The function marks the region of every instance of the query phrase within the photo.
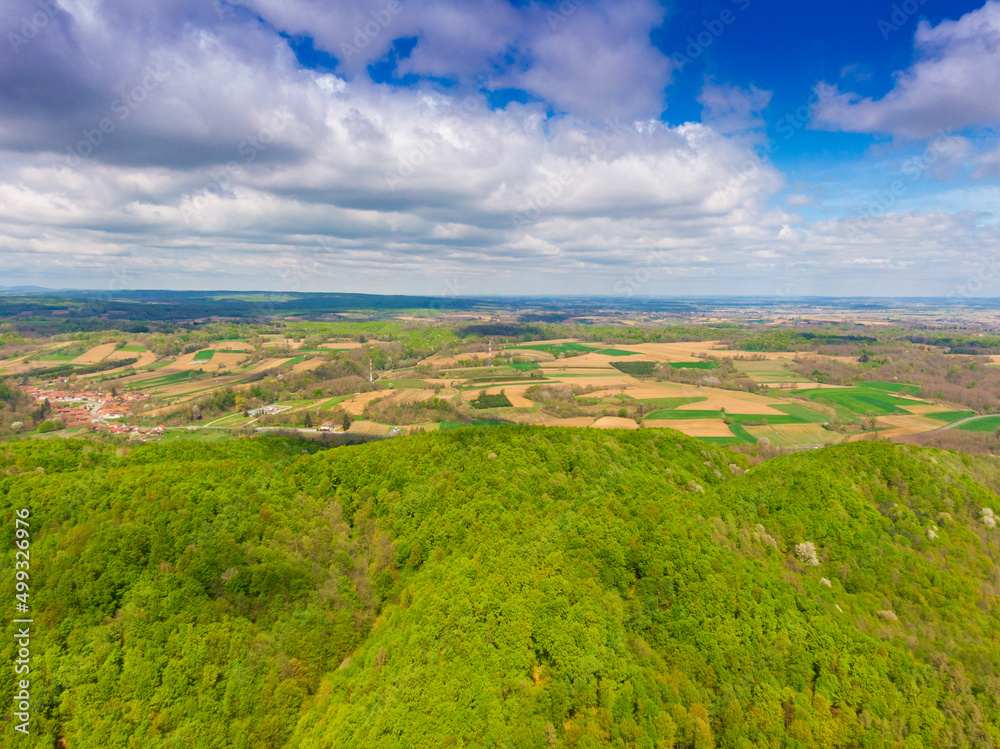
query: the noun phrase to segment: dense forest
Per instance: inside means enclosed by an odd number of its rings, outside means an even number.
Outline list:
[[[216,445],[175,443],[129,448],[85,440],[17,441],[0,444],[0,511],[5,564],[0,590],[8,602],[14,598],[15,511],[31,510],[32,736],[23,746],[105,749],[120,747],[625,747],[991,747],[1000,745],[1000,532],[996,525],[1000,467],[992,460],[881,442],[866,442],[775,458],[752,468],[744,457],[664,429],[635,432],[499,427],[460,430],[330,450],[286,438],[243,439]],[[9,727],[15,675],[0,669],[0,695]],[[0,650],[10,664],[15,645],[7,618]]]

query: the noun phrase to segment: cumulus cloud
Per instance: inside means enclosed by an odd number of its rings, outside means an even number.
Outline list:
[[[881,220],[865,230],[872,246],[864,251],[840,223],[806,227],[796,215],[771,203],[784,187],[782,175],[755,154],[747,132],[757,129],[769,92],[709,84],[702,94],[706,122],[669,126],[657,118],[670,63],[648,45],[649,31],[662,21],[662,10],[650,1],[570,3],[548,6],[410,0],[400,13],[379,1],[346,3],[165,0],[152,5],[116,0],[76,0],[60,5],[10,0],[13,11],[1,22],[26,43],[5,47],[0,72],[0,267],[22,283],[120,288],[263,288],[434,293],[779,293],[781,278],[825,278],[815,292],[830,293],[855,269],[933,269],[944,246],[951,252],[993,251],[996,229],[938,219],[930,228],[908,217],[907,243],[880,236]],[[363,71],[399,38],[419,38],[398,72],[457,79],[456,85],[378,86]],[[327,73],[302,67],[282,34],[308,37],[343,63]],[[543,101],[492,109],[479,89],[524,87]],[[22,29],[39,11],[46,16],[29,37]],[[481,23],[468,31],[472,11]],[[353,43],[356,57],[339,48]]]
[[[709,81],[703,88],[697,100],[703,106],[702,121],[722,133],[735,134],[763,128],[764,124],[762,113],[770,101],[772,92],[759,89],[751,85],[749,89],[744,89],[738,86],[716,84]]]
[[[922,20],[914,38],[916,62],[909,68],[896,74],[893,89],[880,100],[824,87],[823,103],[814,114],[813,122],[816,127],[863,133],[882,133],[909,138],[924,138],[941,131],[954,131],[969,127],[994,127],[1000,125],[1000,98],[994,94],[1000,90],[1000,0],[988,0],[984,6],[953,21],[945,21],[934,27]]]
[[[816,200],[810,196],[800,193],[795,193],[788,196],[786,203],[790,206],[811,206],[816,205]]]
[[[660,115],[673,63],[652,45],[648,34],[663,22],[665,11],[656,0],[571,0],[555,4],[530,3],[518,8],[505,0],[484,0],[474,3],[457,0],[364,0],[348,3],[330,3],[319,0],[244,0],[245,4],[282,32],[313,38],[316,45],[339,59],[339,71],[351,77],[364,73],[368,65],[388,56],[396,39],[416,39],[416,43],[409,55],[398,61],[398,76],[410,74],[484,87],[524,89],[564,112],[593,117],[612,115],[647,117]]]

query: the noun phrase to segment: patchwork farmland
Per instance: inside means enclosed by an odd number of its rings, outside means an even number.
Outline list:
[[[868,380],[841,387],[809,382],[791,368],[797,352],[750,353],[728,349],[719,341],[648,343],[605,343],[567,338],[513,343],[460,347],[450,338],[448,347],[403,362],[393,335],[345,341],[339,325],[309,324],[303,336],[263,335],[250,339],[230,337],[195,342],[173,341],[165,354],[163,338],[149,336],[98,342],[79,340],[51,343],[29,353],[0,360],[0,374],[43,377],[56,366],[62,380],[149,397],[142,410],[127,417],[138,423],[155,419],[197,428],[232,430],[282,427],[336,430],[367,437],[381,437],[430,429],[510,423],[620,429],[673,429],[713,443],[751,445],[764,440],[778,447],[813,447],[874,435],[893,437],[932,431],[954,424],[957,430],[988,432],[1000,428],[1000,417],[956,423],[976,414],[941,405],[912,385]],[[211,418],[200,424],[189,423],[202,408],[210,409]],[[302,392],[274,401],[291,384]],[[351,377],[312,374],[332,368]],[[744,380],[753,381],[753,389],[734,385]],[[822,356],[813,352],[808,359],[823,362]]]

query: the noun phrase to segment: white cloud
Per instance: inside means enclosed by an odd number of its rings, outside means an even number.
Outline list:
[[[796,193],[788,196],[786,203],[790,206],[811,206],[816,205],[817,201],[813,198],[807,195],[800,193]]]
[[[1000,90],[1000,0],[988,0],[984,6],[953,21],[945,21],[934,27],[924,20],[919,24],[914,40],[916,62],[909,68],[896,74],[893,89],[881,99],[862,97],[856,94],[835,92],[815,111],[813,122],[814,126],[851,132],[882,133],[911,138],[924,138],[941,131],[954,131],[969,127],[1000,125],[1000,98],[995,93]]]
[[[417,42],[409,57],[399,61],[398,73],[443,78],[469,85],[524,89],[552,104],[557,110],[600,119],[608,115],[650,117],[661,113],[673,63],[652,45],[648,34],[663,22],[665,11],[656,0],[571,0],[555,5],[530,4],[518,9],[506,0],[482,0],[473,4],[456,0],[363,0],[347,3],[331,3],[320,0],[244,0],[244,4],[283,32],[313,37],[318,47],[336,56],[349,77],[364,73],[369,63],[386,57],[395,39],[416,38]]]
[[[761,114],[770,101],[773,92],[761,90],[752,84],[748,90],[738,86],[724,85],[707,82],[697,100],[703,106],[702,121],[710,125],[720,133],[736,134],[763,128],[765,124]]]
[[[881,218],[866,230],[864,251],[839,222],[809,226],[771,201],[783,188],[783,175],[757,158],[744,131],[755,128],[768,92],[709,85],[703,95],[707,123],[669,127],[655,117],[670,69],[648,48],[648,34],[663,12],[644,2],[583,4],[554,23],[539,8],[483,5],[482,39],[463,39],[451,3],[437,3],[442,15],[423,35],[409,63],[413,70],[486,69],[499,84],[528,86],[570,113],[549,118],[546,104],[512,105],[495,112],[471,89],[398,88],[371,84],[366,78],[302,70],[284,40],[239,6],[219,18],[211,3],[166,0],[157,5],[80,1],[0,68],[0,264],[7,279],[43,285],[344,290],[446,294],[460,287],[468,293],[780,293],[782,279],[794,278],[801,293],[851,293],[847,280],[859,265],[878,269],[879,291],[932,291],[997,244],[996,227],[968,223],[964,218],[904,216],[896,226]],[[351,30],[380,3],[264,5],[258,10],[287,33],[311,33],[331,45],[342,26]],[[151,64],[169,73],[120,118],[114,102],[134,92]],[[77,147],[106,117],[116,127],[68,169],[56,157]],[[373,56],[415,23],[401,12],[365,49]],[[27,84],[41,74],[56,95]],[[511,58],[502,70],[490,62],[502,52]],[[608,121],[598,103],[611,102]],[[618,51],[632,37],[642,42]]]

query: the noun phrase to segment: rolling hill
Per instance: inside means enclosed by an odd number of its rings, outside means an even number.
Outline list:
[[[6,562],[0,588],[8,601],[14,596],[14,511],[31,511],[31,557],[33,746],[111,747],[752,747],[984,747],[1000,745],[1000,530],[996,526],[1000,466],[989,460],[886,443],[857,443],[782,457],[750,468],[743,457],[668,430],[613,431],[500,427],[458,430],[318,452],[315,445],[279,438],[244,439],[222,444],[164,444],[131,449],[84,441],[18,441],[0,445],[0,510]],[[9,721],[14,685],[12,669],[0,670],[0,693]],[[0,651],[13,661],[14,643],[8,618]]]

